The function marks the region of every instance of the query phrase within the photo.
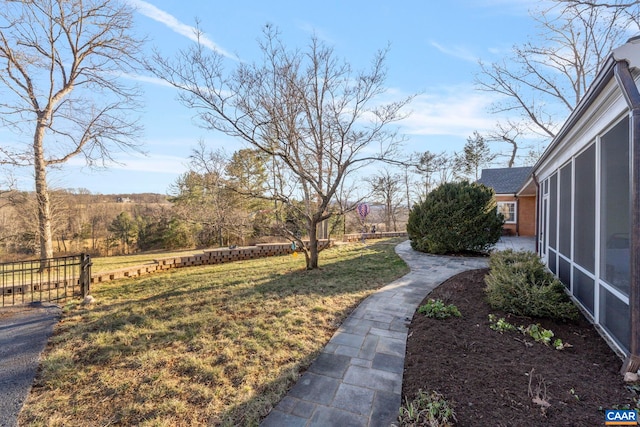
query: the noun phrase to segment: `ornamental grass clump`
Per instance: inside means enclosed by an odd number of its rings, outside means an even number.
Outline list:
[[[564,286],[552,273],[547,270],[537,255],[531,252],[506,250],[491,254],[489,265],[491,272],[485,277],[487,298],[491,308],[522,316],[538,317],[565,321],[577,319],[579,312],[564,291]]]

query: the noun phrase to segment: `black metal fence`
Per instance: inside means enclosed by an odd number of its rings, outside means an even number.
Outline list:
[[[5,263],[0,263],[0,306],[5,306],[25,304],[38,301],[42,302],[61,301],[74,296],[83,297],[89,294],[89,287],[91,274],[90,270],[91,264],[89,255],[82,254],[76,255],[46,259]]]

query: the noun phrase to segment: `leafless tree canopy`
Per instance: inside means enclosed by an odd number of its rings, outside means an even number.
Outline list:
[[[274,168],[271,172],[278,182],[272,187],[272,196],[292,209],[303,219],[310,243],[304,246],[308,269],[317,267],[316,225],[329,218],[340,204],[332,203],[345,178],[355,170],[372,161],[394,158],[399,138],[388,125],[404,117],[400,110],[410,101],[411,97],[385,104],[376,103],[385,90],[385,50],[376,54],[368,71],[356,73],[349,64],[338,59],[332,49],[313,37],[303,50],[291,50],[283,45],[274,29],[267,26],[260,46],[264,56],[259,64],[239,64],[231,73],[224,70],[222,56],[208,52],[199,44],[184,52],[175,61],[158,56],[151,67],[157,75],[181,89],[180,96],[184,104],[196,110],[205,126],[242,140],[274,158]],[[291,238],[303,243],[300,237],[292,234]]]
[[[51,218],[46,173],[48,167],[60,165],[75,156],[84,156],[90,165],[99,165],[112,158],[112,148],[137,148],[135,137],[139,130],[131,110],[137,108],[136,89],[122,84],[122,74],[132,69],[141,43],[132,36],[132,11],[118,0],[47,0],[13,1],[3,0],[0,6],[0,124],[14,131],[20,143],[0,142],[0,164],[30,165],[34,166],[35,184],[39,208],[39,233],[41,241],[41,256],[50,257],[52,253],[50,228]]]
[[[513,145],[514,150],[518,149],[516,138],[526,132],[550,139],[554,137],[559,125],[573,109],[586,91],[611,50],[627,40],[629,28],[638,28],[637,21],[624,7],[605,8],[592,6],[591,2],[569,0],[560,2],[552,8],[535,15],[540,32],[535,40],[513,48],[511,56],[499,62],[489,64],[480,62],[480,74],[476,78],[478,89],[499,95],[498,101],[493,104],[492,111],[503,117],[492,135],[486,137],[490,140],[500,140]],[[510,165],[516,154],[512,152]]]
[[[603,1],[581,0],[554,0],[557,2],[564,5],[573,6],[578,5],[592,8],[613,9],[619,10],[621,12],[638,25],[640,22],[640,1],[636,0],[619,0]]]
[[[401,207],[404,201],[402,191],[402,176],[396,173],[392,173],[389,169],[384,168],[368,179],[369,184],[376,202],[380,203],[384,208],[382,218],[385,225],[385,231],[398,231],[398,219],[400,215]]]
[[[140,42],[131,37],[132,23],[131,10],[116,1],[106,0],[35,0],[27,2],[3,1],[0,10],[0,80],[0,122],[23,135],[33,136],[36,123],[44,128],[47,147],[44,161],[48,166],[63,163],[75,155],[82,154],[91,162],[111,159],[111,152],[107,143],[113,142],[125,147],[137,146],[133,138],[138,130],[130,110],[137,107],[135,88],[123,85],[122,73],[132,69]],[[27,147],[4,147],[2,162],[33,163],[33,148],[29,142]]]

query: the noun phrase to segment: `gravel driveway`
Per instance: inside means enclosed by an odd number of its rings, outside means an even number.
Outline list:
[[[0,427],[13,427],[17,425],[17,418],[23,404],[29,392],[38,367],[39,357],[53,331],[54,326],[60,318],[60,310],[56,305],[35,303],[29,307],[0,308]]]

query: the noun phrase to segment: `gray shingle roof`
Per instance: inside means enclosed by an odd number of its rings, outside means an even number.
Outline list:
[[[513,194],[519,191],[527,178],[532,168],[530,167],[515,167],[511,168],[483,169],[478,183],[484,184],[485,186],[493,188],[496,194]]]

